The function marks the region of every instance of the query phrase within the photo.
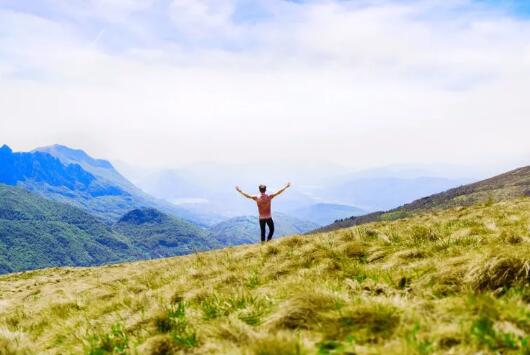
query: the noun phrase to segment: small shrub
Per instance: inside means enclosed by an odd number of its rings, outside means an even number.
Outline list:
[[[411,280],[410,278],[404,276],[402,277],[399,279],[397,287],[400,289],[403,289],[410,286]]]
[[[180,292],[175,292],[171,297],[170,301],[172,305],[173,304],[177,304],[183,301],[184,299]]]
[[[501,239],[505,242],[511,244],[518,244],[522,242],[523,240],[523,238],[518,234],[516,234],[512,231],[503,231],[500,236]]]
[[[157,328],[161,333],[166,333],[172,330],[174,326],[176,320],[184,318],[185,314],[185,304],[181,302],[176,305],[173,305],[169,307],[162,313],[155,317],[154,321]]]
[[[320,294],[312,292],[314,293],[305,293],[299,294],[282,304],[280,309],[277,313],[274,318],[269,321],[270,328],[281,329],[314,329],[322,319],[323,312],[332,308],[336,305],[337,302],[335,298],[329,295]]]
[[[325,333],[327,339],[341,340],[352,334],[358,342],[376,341],[381,338],[387,338],[391,336],[399,324],[400,320],[399,314],[396,308],[390,305],[372,302],[373,303],[359,304],[345,310],[341,310],[339,317],[337,318],[328,319],[326,323],[322,328]]]
[[[339,232],[340,238],[342,241],[347,242],[354,241],[357,239],[358,233],[359,232],[355,233],[354,230],[355,229],[346,229]]]
[[[119,323],[113,325],[110,333],[100,336],[96,336],[91,339],[91,349],[87,352],[91,355],[98,355],[102,354],[111,353],[123,354],[129,347],[129,340],[128,335]]]
[[[502,255],[498,256],[491,256],[482,260],[468,273],[467,278],[474,288],[478,290],[495,290],[499,288],[509,288],[514,285],[519,284],[527,284],[530,280],[530,259],[511,255]]]
[[[318,355],[337,354],[355,354],[355,342],[353,337],[349,336],[345,341],[327,340],[317,343],[318,349]]]
[[[210,320],[218,318],[222,313],[220,302],[217,296],[212,296],[202,301],[200,304],[201,309],[203,313],[203,318],[206,320]]]
[[[257,288],[261,283],[260,278],[258,272],[255,271],[251,273],[251,275],[247,278],[246,282],[246,286],[251,289]]]
[[[285,245],[291,248],[296,247],[302,246],[308,242],[307,238],[300,236],[292,236],[294,237],[283,238],[283,240],[279,243]]]
[[[166,355],[173,354],[177,351],[174,340],[169,335],[165,334],[163,335],[157,335],[149,339],[144,346],[142,352],[152,355]]]
[[[261,317],[263,316],[263,312],[261,310],[257,309],[258,310],[254,310],[243,312],[238,316],[239,319],[245,323],[252,326],[256,326],[260,324],[261,324]]]
[[[360,243],[354,242],[350,242],[343,245],[340,250],[348,257],[351,258],[364,258],[366,255],[366,247]]]
[[[364,235],[366,238],[367,239],[373,239],[377,238],[378,234],[378,232],[377,230],[369,229],[365,229],[364,231]]]
[[[270,257],[271,256],[276,255],[280,253],[280,250],[276,245],[268,244],[265,250],[265,255]]]
[[[173,339],[174,343],[182,347],[195,347],[199,343],[195,331],[190,326],[185,318],[186,314],[186,307],[184,302],[181,302],[176,305],[172,305],[169,307],[161,314],[155,318],[155,324],[159,332],[168,334],[171,339]]]
[[[440,236],[433,228],[422,225],[414,225],[411,229],[410,233],[410,237],[414,243],[422,243],[436,241],[440,239]]]
[[[431,341],[427,339],[420,339],[418,336],[418,332],[420,329],[420,325],[417,321],[411,330],[405,335],[405,339],[408,346],[412,349],[418,354],[430,354],[432,351],[433,345]]]
[[[482,315],[474,321],[471,327],[471,334],[477,342],[480,347],[484,346],[493,351],[506,350],[519,350],[523,353],[526,354],[530,352],[530,336],[523,337],[510,333],[495,330],[493,321],[486,315]]]
[[[439,347],[443,349],[448,349],[454,347],[458,345],[462,342],[461,339],[458,338],[454,336],[444,336],[440,338],[438,342]]]

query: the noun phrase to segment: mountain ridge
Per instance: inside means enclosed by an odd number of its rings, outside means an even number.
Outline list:
[[[153,208],[139,208],[128,212],[117,221],[113,226],[113,230],[129,237],[133,246],[137,247],[141,252],[144,259],[147,259],[187,254],[202,250],[208,250],[221,247],[221,244],[208,237],[207,232],[193,224],[169,215]]]
[[[110,222],[116,221],[124,214],[133,209],[141,207],[154,207],[165,212],[201,225],[210,225],[213,217],[207,214],[199,214],[174,205],[166,201],[155,198],[145,193],[131,183],[115,170],[110,162],[100,159],[94,159],[82,150],[74,149],[59,145],[38,148],[31,152],[14,152],[5,144],[0,150],[0,183],[5,183],[13,186],[17,185],[42,196],[59,202],[68,203],[86,210],[93,214]]]
[[[85,266],[132,260],[137,259],[138,255],[133,249],[127,238],[114,232],[111,227],[105,224],[97,218],[78,208],[65,204],[46,199],[21,188],[0,184],[0,273],[28,270],[37,268],[70,265]]]
[[[379,211],[361,216],[357,216],[337,221],[331,224],[315,230],[320,232],[329,231],[382,220],[391,220],[401,218],[415,212],[441,208],[445,208],[472,204],[490,199],[493,201],[500,201],[517,197],[526,196],[530,196],[530,166],[524,166],[477,182],[450,189],[446,191],[421,198],[394,209],[386,211]]]
[[[366,214],[366,211],[357,207],[343,204],[329,203],[324,203],[320,202],[306,207],[299,208],[290,212],[292,215],[303,220],[310,221],[320,225],[326,225],[335,221],[346,217]]]
[[[0,274],[48,267],[69,266],[88,266],[180,255],[197,251],[218,248],[223,245],[208,237],[206,231],[193,224],[151,208],[131,210],[115,223],[111,225],[80,208],[48,199],[19,187],[0,184]]]

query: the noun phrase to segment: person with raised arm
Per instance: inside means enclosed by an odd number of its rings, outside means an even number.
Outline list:
[[[259,185],[259,195],[251,195],[246,193],[241,190],[239,186],[236,186],[236,190],[242,195],[247,198],[256,201],[258,209],[259,217],[259,222],[261,233],[261,242],[270,241],[274,233],[274,222],[272,218],[271,209],[271,203],[272,199],[282,193],[291,186],[288,182],[284,187],[274,193],[270,194],[270,195],[266,193],[267,187],[264,185]],[[267,239],[265,239],[266,233],[266,227],[267,225],[269,230],[268,232]]]

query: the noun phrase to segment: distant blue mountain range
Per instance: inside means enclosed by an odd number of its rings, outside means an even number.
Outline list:
[[[335,220],[354,216],[358,216],[368,213],[366,211],[356,207],[346,205],[325,203],[317,203],[315,204],[297,209],[291,212],[292,215],[303,220],[309,221],[321,225],[321,226],[333,223]]]
[[[48,154],[39,152],[31,153],[14,153],[7,145],[3,145],[0,149],[0,182],[10,185],[14,185],[24,181],[31,180],[40,183],[45,183],[54,186],[64,186],[69,189],[88,190],[93,182],[97,179],[95,176],[86,171],[80,166],[76,164],[63,165],[60,160]]]
[[[82,208],[94,215],[111,222],[118,220],[121,216],[133,209],[147,207],[157,208],[173,216],[180,217],[204,226],[219,222],[221,218],[208,214],[195,213],[150,196],[141,191],[115,170],[111,163],[105,160],[94,159],[83,151],[57,145],[37,149],[31,152],[13,152],[7,145],[0,147],[0,183],[21,187],[29,191],[37,193],[44,197],[63,202]]]

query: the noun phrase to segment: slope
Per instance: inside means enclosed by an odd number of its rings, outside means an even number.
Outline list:
[[[43,270],[0,277],[0,323],[4,325],[0,337],[0,345],[6,352],[93,353],[127,352],[149,354],[173,353],[288,354],[320,354],[343,353],[369,354],[484,353],[529,353],[530,329],[530,198],[441,210],[391,222],[379,222],[328,233],[283,238],[264,245],[245,246],[175,258],[91,268]]]
[[[0,273],[17,271],[54,266],[71,265],[91,265],[135,259],[139,256],[126,237],[120,235],[94,217],[79,209],[63,204],[47,200],[18,188],[0,184]]]
[[[391,220],[408,216],[413,213],[435,209],[445,208],[457,206],[464,206],[483,201],[489,200],[490,202],[507,200],[522,196],[530,196],[530,166],[526,166],[488,179],[448,190],[444,192],[425,197],[391,210],[384,212],[376,212],[361,216],[357,216],[337,221],[334,223],[317,230],[320,231],[329,231],[380,220]]]

